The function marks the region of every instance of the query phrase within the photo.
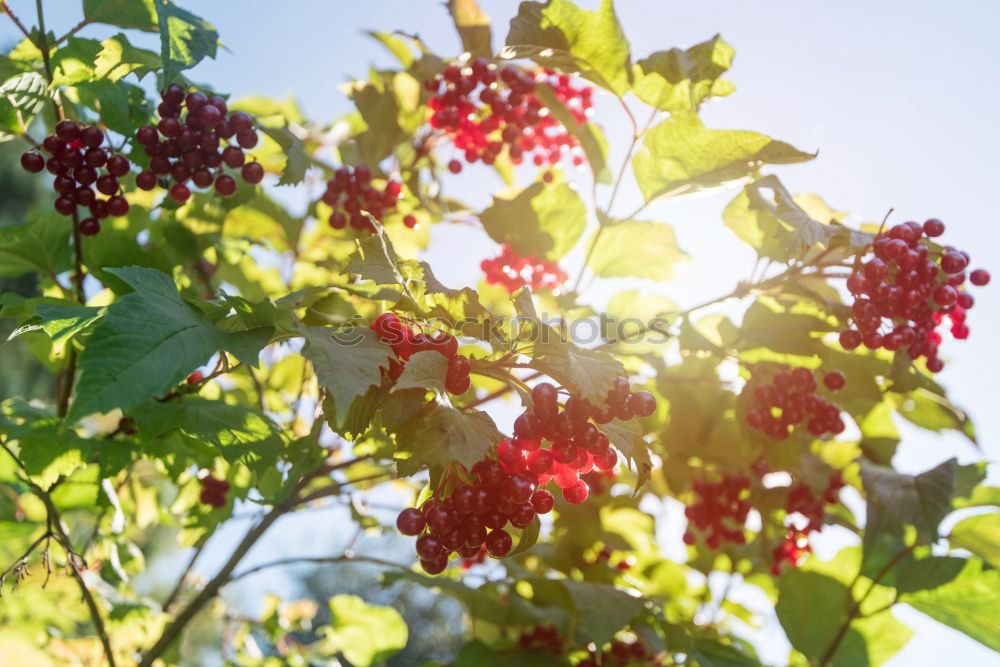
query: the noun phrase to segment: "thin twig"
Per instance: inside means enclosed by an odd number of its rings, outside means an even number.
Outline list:
[[[351,562],[365,563],[406,570],[410,569],[408,565],[365,556],[349,555],[345,554],[339,556],[323,557],[293,557],[275,560],[255,566],[233,575],[227,583],[231,583],[264,570],[276,567],[298,564],[337,564]]]
[[[25,26],[14,13],[7,2],[2,2],[2,9],[8,16],[23,35],[30,41],[34,42],[31,37],[30,33]]]
[[[176,600],[183,589],[184,583],[192,571],[195,564],[207,544],[209,540],[206,538],[195,550],[177,581],[173,589],[161,606],[164,611],[168,611],[171,606]]]
[[[859,615],[861,606],[884,577],[900,562],[911,553],[916,545],[914,544],[899,552],[883,566],[881,570],[876,574],[867,590],[854,604],[849,611],[846,618],[829,646],[819,661],[819,667],[824,667],[829,664],[847,633],[851,624]],[[853,583],[849,590],[854,588]]]

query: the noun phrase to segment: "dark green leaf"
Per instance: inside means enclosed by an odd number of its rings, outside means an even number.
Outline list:
[[[402,373],[396,382],[393,391],[419,388],[436,390],[441,393],[446,393],[445,378],[448,367],[448,358],[436,351],[423,351],[413,354],[407,361]]]
[[[75,421],[89,414],[119,408],[126,411],[152,396],[163,394],[220,349],[230,350],[244,363],[256,364],[259,351],[268,341],[273,330],[269,328],[230,333],[215,328],[201,315],[192,310],[183,300],[170,277],[152,269],[131,267],[108,270],[136,290],[111,305],[89,338],[79,364],[81,375],[67,419]]]
[[[155,5],[161,41],[161,58],[164,65],[164,80],[172,83],[183,70],[192,68],[206,57],[216,58],[219,36],[214,26],[188,11],[178,6],[171,0],[155,0]]]
[[[300,183],[304,180],[306,172],[310,165],[310,159],[300,139],[294,135],[286,128],[263,127],[262,131],[275,140],[285,153],[287,159],[280,178],[277,185],[295,185]]]
[[[912,525],[926,538],[933,540],[937,538],[937,528],[941,520],[951,509],[951,500],[954,490],[956,459],[951,459],[926,472],[916,476],[899,473],[891,468],[872,463],[865,459],[861,459],[861,476],[869,502],[869,511],[884,513],[884,518],[892,523],[900,522]]]
[[[136,29],[151,32],[157,31],[157,10],[155,6],[155,0],[83,0],[83,11],[85,19],[90,23],[101,23],[113,25],[129,29]]]
[[[563,583],[579,616],[578,632],[581,637],[600,645],[609,640],[644,609],[644,599],[635,597],[608,585],[567,580]]]
[[[453,406],[445,399],[441,399],[406,426],[402,435],[410,448],[410,459],[398,461],[401,474],[411,475],[424,466],[440,468],[457,462],[468,469],[485,456],[491,447],[504,438],[488,414],[480,411],[464,411]]]
[[[358,327],[349,327],[337,329],[322,327],[307,327],[303,331],[306,341],[302,354],[312,362],[319,382],[335,405],[334,421],[338,424],[343,423],[354,400],[364,395],[370,387],[380,384],[382,369],[388,369],[391,350],[388,346],[380,342],[373,332],[366,328]]]

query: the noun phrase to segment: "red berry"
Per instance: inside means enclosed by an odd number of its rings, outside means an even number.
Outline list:
[[[176,202],[182,204],[190,198],[191,194],[189,188],[182,183],[176,183],[170,188],[169,195]]]
[[[426,519],[420,511],[414,508],[406,508],[397,516],[396,525],[400,533],[410,536],[416,536],[423,532],[426,525]]]
[[[635,415],[639,417],[648,417],[653,414],[656,408],[656,401],[654,396],[650,392],[642,391],[630,395],[628,399],[628,406]]]
[[[460,173],[462,170],[462,164],[457,160],[452,159],[448,164],[448,168],[451,173],[456,174]]]
[[[984,269],[975,269],[969,275],[970,284],[977,286],[986,286],[990,281],[991,276],[988,271]]]
[[[846,376],[841,370],[834,370],[825,374],[823,380],[825,386],[832,391],[838,391],[844,387],[846,383]]]
[[[31,173],[40,173],[45,167],[45,160],[39,153],[33,152],[27,152],[22,155],[20,159],[20,163],[23,169]]]
[[[61,196],[55,199],[54,206],[56,211],[60,214],[66,216],[72,215],[76,211],[77,205],[73,198],[66,196]]]
[[[231,176],[227,174],[222,174],[215,180],[215,191],[225,198],[233,195],[236,192],[237,186],[236,180]],[[214,107],[204,107],[206,108],[210,108],[214,109]]]
[[[581,504],[586,501],[589,494],[589,488],[586,483],[581,480],[569,488],[563,488],[563,496],[566,501],[571,504]]]
[[[244,181],[250,184],[257,184],[261,182],[264,176],[264,169],[259,163],[255,162],[245,164],[242,168],[241,174]]]
[[[98,220],[90,217],[81,220],[78,224],[78,231],[84,236],[95,236],[100,230],[100,224]]]
[[[933,218],[926,220],[923,226],[923,232],[929,237],[937,237],[942,235],[945,230],[945,225],[940,220]]]
[[[488,534],[485,543],[488,551],[491,556],[495,558],[500,558],[507,555],[511,551],[513,544],[511,536],[502,529],[495,529]]]
[[[118,195],[110,198],[107,203],[109,215],[116,217],[124,217],[128,212],[130,207],[128,202],[123,196]]]
[[[136,183],[139,188],[146,191],[152,190],[157,184],[156,176],[153,172],[145,171],[138,174],[136,178]]]
[[[64,142],[69,142],[78,138],[80,134],[80,126],[75,121],[66,119],[58,122],[55,127],[55,133],[58,138]]]

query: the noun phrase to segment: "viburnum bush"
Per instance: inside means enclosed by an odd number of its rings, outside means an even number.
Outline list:
[[[343,118],[308,119],[293,101],[232,97],[187,73],[222,45],[214,26],[170,0],[85,0],[79,22],[64,36],[45,30],[42,0],[34,24],[0,4],[23,38],[0,64],[0,133],[24,154],[8,167],[36,175],[40,193],[29,215],[0,227],[4,367],[30,369],[0,404],[0,652],[10,664],[203,664],[205,649],[232,665],[385,663],[471,665],[755,665],[756,619],[777,614],[798,665],[877,665],[896,654],[911,634],[892,611],[901,602],[1000,651],[995,617],[1000,601],[998,514],[982,511],[938,529],[954,510],[1000,504],[983,465],[947,461],[917,476],[893,469],[900,422],[975,439],[974,425],[935,378],[951,350],[971,334],[972,305],[991,275],[950,242],[940,220],[854,224],[813,195],[792,196],[773,170],[817,157],[756,131],[706,128],[700,107],[733,91],[725,76],[735,52],[721,37],[635,59],[610,0],[590,11],[565,0],[520,3],[502,46],[475,0],[446,2],[464,52],[437,53],[415,31],[370,33],[397,61],[343,86],[355,108]],[[650,204],[728,186],[734,194],[721,219],[760,259],[749,280],[693,308],[674,306],[685,286],[669,282],[683,254],[671,225],[650,218]],[[314,601],[269,599],[247,610],[225,592],[261,571],[310,562],[324,581],[370,585],[372,595],[337,594],[322,612]],[[497,245],[468,286],[446,286],[423,252],[431,236],[457,254],[448,226],[470,225]],[[454,600],[471,622],[451,623],[449,644],[428,631],[407,592],[421,587]],[[308,529],[309,556],[268,539],[272,525],[292,514]],[[167,544],[189,549],[178,576],[156,587],[171,568],[151,567]],[[596,341],[571,337],[578,319],[598,323]],[[812,553],[819,540],[846,546],[830,560]],[[345,548],[318,557],[325,538],[351,536]],[[302,513],[318,507],[340,507],[347,522]],[[145,48],[142,33],[158,33],[159,52]],[[476,174],[506,182],[495,193]]]

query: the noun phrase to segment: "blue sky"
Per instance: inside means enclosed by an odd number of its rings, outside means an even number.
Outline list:
[[[944,3],[925,0],[823,3],[776,0],[767,3],[691,2],[618,1],[618,10],[636,58],[671,46],[688,46],[720,32],[737,50],[730,76],[737,92],[706,107],[704,117],[707,126],[758,130],[820,154],[817,161],[777,171],[792,192],[816,192],[834,207],[873,220],[895,207],[893,222],[937,216],[948,225],[947,241],[972,253],[973,266],[984,266],[1000,277],[1000,236],[995,219],[1000,206],[996,82],[1000,73],[1000,40],[996,39],[1000,2]],[[313,119],[329,120],[350,109],[336,87],[354,75],[363,75],[370,64],[392,65],[392,58],[361,32],[365,29],[416,31],[441,56],[460,50],[441,2],[433,0],[376,0],[365,2],[220,0],[185,4],[217,25],[228,50],[197,68],[192,76],[236,97],[252,94],[295,97]],[[970,317],[971,339],[943,347],[948,366],[940,376],[955,400],[975,417],[983,451],[977,451],[957,436],[940,437],[908,427],[895,464],[910,472],[920,472],[956,454],[962,462],[997,458],[1000,414],[995,408],[998,367],[994,332],[1000,328],[1000,294],[995,285],[976,291],[977,304]],[[674,224],[682,247],[694,257],[661,292],[685,306],[725,292],[750,273],[754,255],[723,227],[719,213],[733,192],[668,202],[651,207],[646,218]],[[989,664],[996,656],[971,640],[904,609],[899,615],[919,633],[891,664],[898,665]],[[465,228],[437,226],[430,258],[443,282],[455,286],[477,282],[479,260],[496,249],[482,233]],[[80,19],[78,0],[46,0],[48,26],[58,34]],[[495,22],[494,46],[501,43],[518,2],[480,0]],[[625,135],[625,120],[615,107],[604,100],[599,117],[613,143]],[[461,176],[462,191],[488,192],[500,184],[491,174],[473,169]],[[766,654],[780,662],[783,648],[766,626]],[[635,188],[625,188],[618,211],[632,210],[640,202]],[[28,22],[33,16],[33,2],[12,0],[10,4]],[[291,539],[294,521],[287,521],[272,538],[273,545]],[[595,290],[597,304],[624,286],[618,283]],[[0,22],[0,43],[16,38],[11,25]],[[91,27],[83,35],[106,35],[106,27]],[[574,271],[581,258],[572,255],[570,264]]]

